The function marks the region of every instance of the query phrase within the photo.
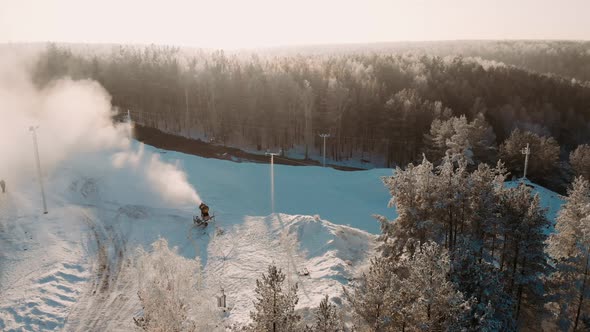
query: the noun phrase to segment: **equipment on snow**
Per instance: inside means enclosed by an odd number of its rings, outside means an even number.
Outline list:
[[[199,204],[199,208],[201,211],[201,218],[204,219],[208,218],[209,216],[209,207],[203,202],[201,202],[200,206]]]
[[[202,225],[207,226],[209,221],[214,221],[214,216],[210,216],[209,213],[209,208],[203,201],[199,206],[200,212],[201,210],[201,215],[200,217],[196,216],[193,217],[193,222],[197,225]]]
[[[298,274],[301,276],[309,276],[310,273],[309,272],[307,268],[305,266],[302,270],[298,271]]]
[[[195,225],[200,226],[204,225],[205,227],[207,226],[209,222],[211,222],[215,221],[215,216],[213,215],[211,216],[207,215],[207,217],[203,217],[195,216],[193,217],[193,221]]]

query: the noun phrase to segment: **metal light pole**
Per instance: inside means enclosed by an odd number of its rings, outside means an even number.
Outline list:
[[[319,136],[323,138],[323,167],[325,167],[326,153],[326,138],[330,137],[330,134],[320,134]]]
[[[272,213],[274,214],[275,209],[274,196],[274,156],[278,155],[280,154],[280,150],[279,153],[273,153],[267,152],[264,154],[272,156],[271,157],[271,170],[270,174],[271,180],[271,203]]]
[[[529,143],[527,143],[527,146],[521,150],[521,153],[525,155],[525,162],[523,179],[526,179],[527,168],[528,166],[528,161],[530,153]]]
[[[46,201],[44,190],[40,160],[37,141],[36,130],[39,127],[30,126],[29,129],[32,133],[35,152],[36,162],[38,174],[38,179],[42,196],[43,206],[44,210],[43,214],[48,214]]]

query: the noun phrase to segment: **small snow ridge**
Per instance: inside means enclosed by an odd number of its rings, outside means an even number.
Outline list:
[[[147,212],[145,207],[144,206],[134,205],[123,205],[125,206],[121,206],[118,210],[118,213],[127,217],[131,219],[144,219],[148,217],[148,212]]]
[[[64,325],[71,305],[75,303],[80,293],[80,283],[88,280],[89,274],[83,266],[72,263],[64,263],[58,268],[49,273],[41,276],[24,289],[10,289],[2,296],[14,305],[5,307],[0,305],[0,326],[2,330],[17,331],[49,331],[59,329]]]
[[[85,199],[95,199],[99,198],[99,192],[98,183],[95,178],[87,177],[83,177],[72,181],[69,186],[69,189],[72,193],[79,194]]]

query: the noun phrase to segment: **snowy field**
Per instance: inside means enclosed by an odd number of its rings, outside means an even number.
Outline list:
[[[224,288],[232,309],[227,316],[228,324],[247,321],[256,280],[272,261],[289,273],[290,281],[300,284],[300,308],[316,306],[324,294],[341,295],[341,287],[359,266],[365,264],[374,244],[374,236],[380,229],[371,214],[378,213],[394,218],[394,210],[386,207],[389,197],[380,180],[381,176],[391,174],[391,170],[343,172],[327,168],[275,165],[275,215],[271,215],[269,165],[230,162],[163,151],[147,146],[136,157],[146,163],[152,153],[167,161],[178,163],[186,172],[189,180],[216,216],[216,223],[203,230],[191,226],[192,215],[196,213],[194,203],[164,201],[155,188],[141,179],[141,170],[112,167],[109,153],[90,154],[63,163],[46,178],[49,214],[43,216],[37,182],[33,176],[14,187],[8,186],[8,193],[0,197],[0,330],[51,330],[62,327],[68,330],[130,330],[133,316],[138,314],[139,306],[135,286],[137,278],[128,267],[138,246],[147,247],[159,237],[164,237],[186,257],[200,256],[204,269],[207,287],[213,289]],[[305,268],[311,273],[302,277],[297,273]]]
[[[355,276],[353,272],[366,265],[373,251],[379,226],[372,213],[395,219],[395,210],[386,207],[390,197],[379,177],[392,174],[390,168],[346,173],[328,168],[275,165],[275,214],[271,213],[269,165],[209,159],[147,147],[143,150],[134,142],[136,154],[119,161],[136,167],[112,168],[113,160],[108,152],[84,155],[62,163],[46,176],[49,215],[42,214],[37,182],[33,176],[12,187],[8,183],[8,193],[0,196],[0,331],[42,331],[60,329],[71,331],[128,331],[133,329],[132,317],[140,313],[137,291],[137,276],[132,268],[134,253],[138,246],[146,248],[160,237],[167,239],[170,245],[178,247],[179,254],[189,258],[200,257],[204,270],[206,287],[212,290],[224,289],[230,309],[225,315],[225,324],[246,323],[249,319],[256,279],[274,262],[287,273],[289,283],[299,283],[299,309],[315,307],[326,293],[339,302],[343,286]],[[142,164],[147,163],[154,154],[186,171],[190,185],[195,187],[200,198],[210,206],[217,221],[204,230],[191,226],[192,215],[196,213],[194,202],[164,200],[159,192],[166,190],[167,177],[157,178],[148,185],[142,178]],[[561,202],[558,195],[535,185],[550,216],[555,216]],[[309,271],[308,277],[298,273],[305,269]],[[160,176],[148,172],[146,176]]]

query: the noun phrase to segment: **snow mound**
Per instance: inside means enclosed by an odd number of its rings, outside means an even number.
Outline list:
[[[309,309],[317,306],[325,294],[329,295],[336,303],[341,302],[342,286],[352,279],[356,270],[367,262],[374,248],[376,237],[370,233],[346,226],[334,224],[311,216],[277,214],[266,217],[245,217],[243,224],[238,224],[211,240],[208,249],[208,262],[205,268],[208,289],[224,289],[230,309],[230,314],[227,319],[228,324],[238,323],[242,324],[249,321],[249,313],[253,308],[255,281],[265,273],[269,264],[276,264],[287,276],[287,283],[291,285],[297,282],[299,289],[298,293],[300,299],[297,309]]]

